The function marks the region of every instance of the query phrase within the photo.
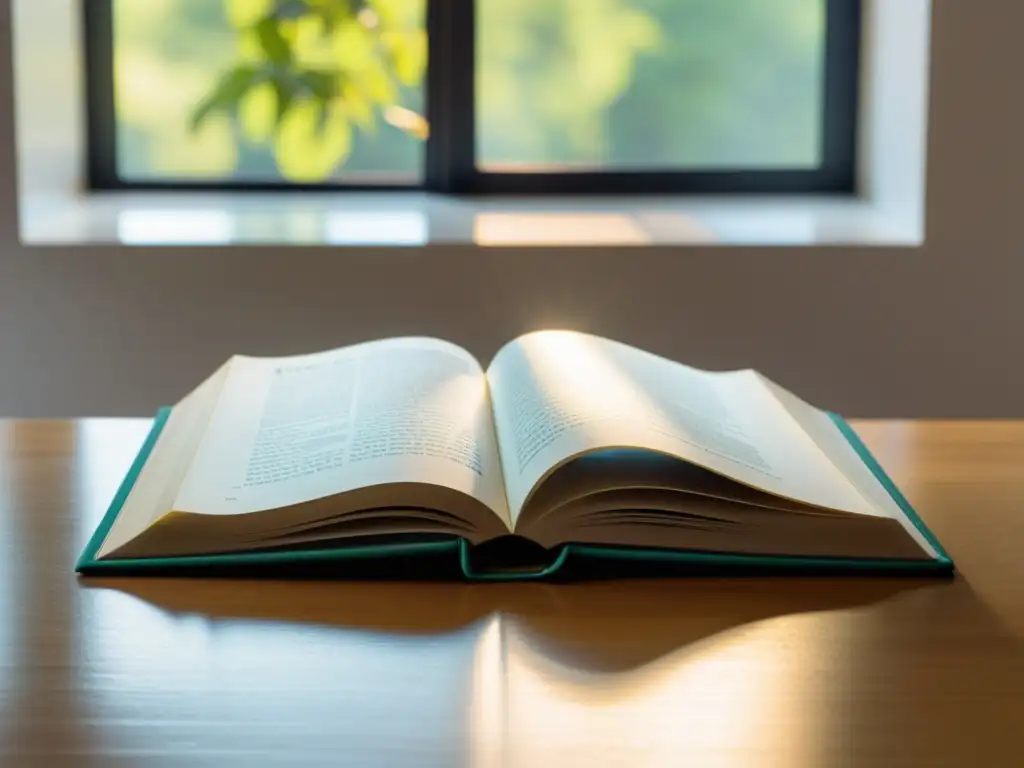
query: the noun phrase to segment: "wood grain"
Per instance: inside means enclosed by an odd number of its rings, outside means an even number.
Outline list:
[[[531,766],[1021,766],[1024,698],[1024,423],[861,422],[856,427],[954,557],[960,572],[954,581],[864,578],[701,579],[552,585],[375,584],[193,580],[78,580],[70,570],[148,429],[146,421],[0,422],[0,766],[215,766],[300,765]]]

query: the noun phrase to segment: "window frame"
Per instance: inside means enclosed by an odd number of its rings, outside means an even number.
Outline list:
[[[333,182],[300,184],[283,181],[187,180],[125,180],[117,174],[116,103],[115,99],[113,5],[116,0],[85,0],[83,29],[87,143],[87,185],[92,191],[317,191],[422,191],[459,195],[479,195],[798,194],[852,195],[857,192],[858,133],[862,21],[862,0],[827,0],[822,104],[821,165],[812,169],[722,169],[643,171],[604,170],[561,172],[488,172],[476,167],[475,84],[476,33],[475,0],[427,0],[426,26],[430,42],[425,92],[427,117],[432,129],[425,146],[425,167],[420,182],[412,184]]]

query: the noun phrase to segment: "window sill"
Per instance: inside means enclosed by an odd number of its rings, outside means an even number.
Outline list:
[[[111,193],[74,196],[27,195],[21,202],[21,242],[30,246],[115,244],[129,246],[289,245],[330,246],[421,246],[439,244],[490,246],[637,246],[746,245],[794,246],[839,245],[915,246],[922,244],[922,226],[914,217],[889,215],[871,201],[849,198],[695,198],[691,197],[607,198],[456,199],[420,193],[198,194]]]

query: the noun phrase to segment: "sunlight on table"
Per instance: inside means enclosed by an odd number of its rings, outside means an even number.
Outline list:
[[[532,647],[531,636],[514,621],[494,619],[477,638],[471,708],[472,765],[514,768],[544,765],[594,767],[627,765],[642,753],[644,766],[677,766],[683,755],[704,755],[703,767],[746,767],[752,750],[760,754],[759,768],[817,766],[823,732],[828,730],[830,714],[807,706],[815,693],[817,669],[836,660],[823,657],[820,646],[809,644],[798,654],[788,647],[786,622],[768,622],[735,629],[636,669],[619,673],[597,673],[559,662]]]

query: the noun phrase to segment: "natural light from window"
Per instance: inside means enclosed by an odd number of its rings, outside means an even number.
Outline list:
[[[477,126],[478,154],[485,171],[636,170],[731,168],[814,167],[819,163],[826,0],[478,0]]]
[[[641,171],[816,169],[822,160],[823,98],[825,75],[826,0],[476,0],[475,112],[477,165],[482,172]],[[117,175],[123,182],[184,181],[279,182],[414,185],[423,183],[429,125],[426,106],[429,50],[426,25],[427,0],[333,0],[311,3],[276,0],[112,0]]]

